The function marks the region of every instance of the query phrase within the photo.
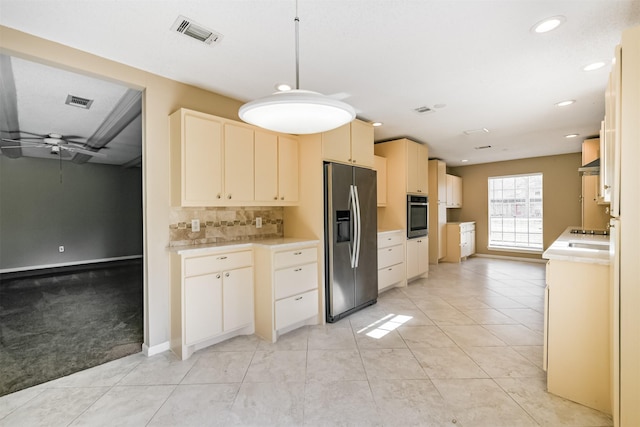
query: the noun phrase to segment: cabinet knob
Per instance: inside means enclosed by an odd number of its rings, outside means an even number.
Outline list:
[[[284,196],[281,196],[280,199],[283,200],[284,200]]]
[[[294,299],[297,301],[300,300],[304,297],[300,296]]]
[[[392,251],[394,249],[389,248],[388,251]]]
[[[227,199],[231,199],[232,197],[231,193],[230,195],[229,193],[227,196]]]
[[[216,198],[219,199],[221,198],[221,195],[219,194],[217,194]]]
[[[220,277],[220,274],[217,274],[216,277],[218,279],[220,279],[221,275]]]
[[[226,274],[225,272],[225,277],[229,277],[230,275],[230,274],[228,271]]]
[[[604,187],[605,189],[609,189],[610,187],[610,186],[605,184]]]
[[[227,256],[221,256],[216,258],[219,260],[222,260],[227,259]]]
[[[354,159],[351,161],[354,163],[356,163],[356,160]]]
[[[302,268],[298,268],[294,269],[294,272],[297,272],[302,271]]]
[[[276,200],[279,198],[276,196],[275,195],[273,199]]]
[[[300,255],[303,253],[299,251],[300,252],[294,252],[293,256],[294,255]]]

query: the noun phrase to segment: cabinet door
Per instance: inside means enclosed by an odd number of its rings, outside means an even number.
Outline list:
[[[220,272],[198,276],[184,279],[184,302],[185,340],[187,346],[212,337],[222,332],[222,281]]]
[[[323,159],[347,163],[351,163],[350,124],[346,124],[338,128],[325,132],[321,133],[322,145],[322,155]]]
[[[418,239],[411,239],[407,241],[406,251],[407,279],[412,278],[423,274],[428,271],[428,238],[420,238]]]
[[[418,239],[418,274],[421,275],[427,272],[429,263],[428,250],[428,237]]]
[[[184,118],[183,151],[184,160],[182,165],[183,183],[182,193],[183,197],[182,204],[188,206],[213,204],[222,197],[222,127],[220,122],[214,120],[191,115],[187,113]]]
[[[447,194],[446,168],[446,163],[438,160],[437,167],[437,199],[438,203],[446,204]]]
[[[418,192],[423,193],[428,193],[428,147],[423,144],[417,144],[417,159],[416,157],[417,167],[416,169],[417,173],[417,184]]]
[[[378,156],[374,156],[374,168],[377,174],[377,206],[381,207],[386,206],[387,202],[387,173],[386,158]]]
[[[411,141],[406,141],[406,154],[407,176],[407,193],[419,193],[418,170],[418,144]]]
[[[253,267],[248,267],[239,269],[227,271],[223,272],[223,326],[225,332],[253,323]]]
[[[299,185],[299,167],[298,140],[291,137],[278,136],[278,165],[279,169],[278,176],[278,196],[280,201],[286,201],[291,202],[298,201]]]
[[[442,202],[438,202],[438,259],[442,258],[446,255],[447,249],[447,227],[446,223],[447,219],[446,202],[446,194]]]
[[[476,242],[475,235],[475,233],[476,235],[475,228],[469,232],[469,255],[472,255],[476,253]]]
[[[374,130],[372,125],[356,120],[355,120],[350,123],[351,127],[351,161],[354,165],[374,168]]]
[[[453,205],[456,207],[461,207],[462,205],[462,178],[457,176],[452,176],[453,192]]]
[[[454,199],[453,192],[454,194],[453,183],[453,176],[447,173],[446,178],[446,206],[447,208],[454,207]]]
[[[255,201],[268,201],[272,202],[278,199],[278,136],[270,133],[255,131],[254,139],[255,148],[255,175],[254,179]]]
[[[225,201],[254,201],[254,132],[251,128],[229,124],[225,124],[224,129],[224,175]]]

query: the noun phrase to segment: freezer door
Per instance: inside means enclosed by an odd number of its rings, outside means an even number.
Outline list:
[[[378,295],[377,235],[377,187],[376,172],[368,169],[354,167],[354,183],[359,201],[360,227],[358,259],[355,275],[355,305],[358,306],[376,300]]]
[[[352,194],[353,172],[353,167],[337,164],[325,164],[325,237],[326,301],[327,319],[329,320],[355,307],[355,275],[352,267],[353,257],[355,250],[355,219]]]

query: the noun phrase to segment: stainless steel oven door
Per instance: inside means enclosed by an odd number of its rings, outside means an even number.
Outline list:
[[[424,196],[415,196],[407,195],[407,238],[413,238],[428,236],[428,199]]]

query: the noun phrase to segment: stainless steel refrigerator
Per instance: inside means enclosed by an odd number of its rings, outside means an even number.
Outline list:
[[[326,320],[332,323],[358,310],[375,303],[378,297],[377,254],[377,203],[376,172],[368,169],[327,162],[324,166],[325,216],[325,276]]]

